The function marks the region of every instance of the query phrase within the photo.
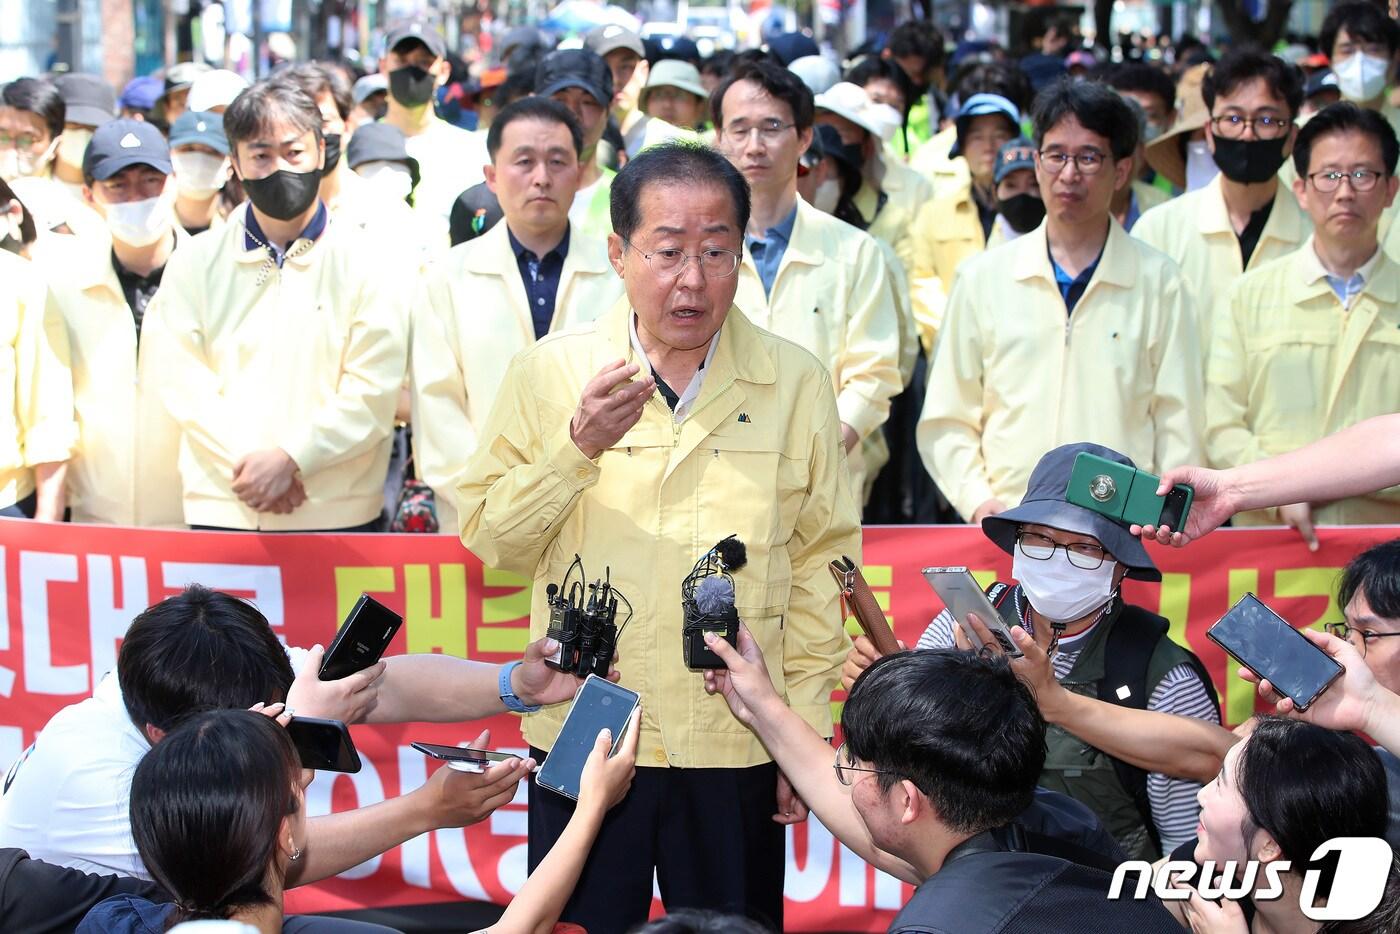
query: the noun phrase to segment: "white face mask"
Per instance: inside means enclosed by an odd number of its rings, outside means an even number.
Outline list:
[[[1013,558],[1013,577],[1021,586],[1032,607],[1043,616],[1058,624],[1072,622],[1105,605],[1116,591],[1113,580],[1117,563],[1106,559],[1096,570],[1083,570],[1071,564],[1064,548],[1057,548],[1049,559],[1039,560],[1026,557],[1017,544]]]
[[[163,195],[138,201],[109,204],[105,205],[106,222],[113,239],[134,247],[148,246],[158,241],[173,228],[175,220],[171,199]]]
[[[75,168],[81,168],[86,149],[94,134],[92,129],[83,128],[79,129],[70,128],[64,130],[58,141],[57,156],[59,161]]]
[[[813,194],[813,206],[822,212],[830,214],[835,210],[840,198],[840,183],[836,179],[828,178],[820,183]]]
[[[387,161],[371,161],[359,165],[354,170],[357,174],[369,181],[379,191],[389,198],[400,201],[405,200],[412,190],[412,176],[407,166],[400,163]]]
[[[171,152],[172,167],[178,191],[191,197],[206,198],[216,194],[224,185],[228,176],[229,158],[213,154],[195,151]]]
[[[1357,52],[1333,66],[1339,90],[1343,97],[1349,100],[1359,102],[1369,101],[1379,97],[1384,90],[1390,63],[1386,58],[1367,55],[1361,52]]]
[[[13,148],[0,149],[0,178],[8,182],[21,177],[31,177],[41,175],[56,151],[57,140],[41,154],[36,156],[30,151],[21,152]]]
[[[1203,187],[1211,182],[1219,170],[1206,140],[1187,143],[1186,149],[1186,191],[1193,191]]]

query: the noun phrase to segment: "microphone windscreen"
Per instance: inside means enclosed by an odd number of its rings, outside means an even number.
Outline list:
[[[715,549],[718,553],[725,570],[732,573],[739,570],[745,565],[747,560],[745,544],[735,536],[731,535],[717,544]]]
[[[697,609],[704,615],[716,615],[727,611],[734,606],[735,596],[732,581],[721,575],[711,575],[701,580],[695,590],[695,601]]]

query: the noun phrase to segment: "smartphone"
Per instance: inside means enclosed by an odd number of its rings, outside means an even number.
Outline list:
[[[613,740],[610,755],[616,753],[628,721],[639,702],[639,694],[594,675],[589,675],[577,693],[553,748],[548,753],[535,779],[537,784],[574,800],[578,798],[581,775],[586,761],[596,742],[598,734],[604,728],[610,729]]]
[[[1298,710],[1307,710],[1317,697],[1343,673],[1344,668],[1251,593],[1246,593],[1226,614],[1207,631],[1207,636],[1241,664],[1261,678],[1268,679],[1278,693],[1291,698]]]
[[[293,716],[288,723],[286,728],[299,754],[302,766],[308,769],[349,773],[358,773],[361,768],[361,762],[348,730],[342,721]]]
[[[1121,521],[1143,525],[1165,525],[1175,530],[1181,529],[1188,515],[1194,496],[1193,488],[1186,484],[1175,484],[1164,497],[1156,494],[1161,479],[1150,473],[1083,451],[1076,456],[1065,498],[1072,503]]]
[[[323,657],[319,678],[326,681],[339,680],[373,665],[379,660],[403,622],[403,618],[363,592],[338,631],[333,641]]]
[[[503,752],[437,744],[413,742],[411,747],[429,757],[449,762],[476,767],[463,770],[479,772],[484,770],[489,764],[520,758],[515,755]]]
[[[992,633],[1000,646],[1009,657],[1021,657],[1023,653],[1015,646],[1006,623],[966,567],[932,567],[923,569],[922,573],[976,648],[981,649],[984,645],[975,632],[967,623],[969,613],[975,613]]]

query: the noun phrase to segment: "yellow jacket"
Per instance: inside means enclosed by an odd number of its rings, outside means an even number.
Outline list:
[[[935,481],[964,518],[993,496],[1009,507],[1019,503],[1034,465],[1044,453],[1061,444],[1089,440],[1120,451],[1151,472],[1201,461],[1202,380],[1194,315],[1176,265],[1128,235],[1113,221],[1098,268],[1068,319],[1047,251],[1046,224],[1008,244],[971,258],[957,275],[929,373],[926,398],[917,431],[918,450]]]
[[[953,122],[931,137],[916,150],[909,165],[932,184],[934,198],[946,197],[971,184],[970,172],[966,159],[961,156],[950,158],[949,154],[956,139],[956,127]]]
[[[750,254],[745,248],[735,302],[754,323],[809,350],[828,367],[835,390],[840,421],[852,427],[862,439],[875,430],[888,418],[889,400],[900,391],[900,322],[891,274],[873,237],[820,211],[798,198],[796,221],[768,297]]]
[[[506,223],[502,221],[481,237],[458,246],[428,270],[420,297],[414,302],[411,361],[415,462],[419,477],[435,489],[441,528],[456,527],[455,486],[478,442],[513,357],[535,343],[534,327],[525,289],[508,236]],[[550,332],[594,319],[613,305],[623,293],[623,283],[610,265],[603,241],[572,233],[560,278]]]
[[[884,174],[879,186],[887,196],[883,208],[878,210],[879,196],[868,181],[863,181],[853,201],[864,218],[874,217],[865,231],[872,236],[891,245],[906,270],[911,267],[914,255],[912,236],[913,222],[921,207],[932,199],[932,185],[916,172],[895,159],[885,158],[884,163]]]
[[[184,525],[178,459],[179,429],[157,397],[149,370],[148,340],[138,340],[133,316],[112,264],[110,244],[72,242],[48,254],[45,265],[53,299],[62,316],[72,356],[73,389],[79,444],[68,470],[66,484],[73,521],[133,526]],[[177,231],[177,250],[190,242],[182,231]]]
[[[1363,290],[1346,311],[1329,285],[1309,237],[1301,249],[1245,275],[1235,287],[1219,319],[1208,366],[1206,400],[1208,457],[1213,465],[1224,468],[1293,450],[1369,417],[1400,410],[1400,266],[1383,251]],[[1373,495],[1342,500],[1314,511],[1315,522],[1336,524],[1400,523],[1400,488],[1394,487]],[[1272,521],[1257,513],[1245,517],[1245,522]]]
[[[1217,175],[1207,186],[1189,192],[1143,214],[1133,228],[1131,235],[1173,259],[1180,268],[1197,312],[1203,364],[1209,358],[1214,321],[1224,312],[1220,305],[1244,271],[1238,238],[1234,231],[1221,189],[1221,175]],[[1297,250],[1311,232],[1311,220],[1301,209],[1293,192],[1281,184],[1248,266],[1249,271]]]
[[[990,237],[984,237],[977,205],[973,197],[970,179],[966,185],[951,195],[933,200],[921,207],[910,229],[912,256],[909,266],[912,307],[925,353],[930,353],[943,319],[948,293],[957,270],[965,260],[1005,241],[1000,225],[994,223]]]
[[[52,303],[43,279],[29,261],[0,249],[0,281],[6,284],[0,291],[0,410],[8,423],[0,429],[0,506],[12,506],[35,490],[32,468],[38,464],[67,462],[76,443],[68,340],[59,312]]]
[[[833,394],[824,366],[800,347],[760,330],[732,307],[693,409],[678,424],[658,393],[647,402],[639,422],[596,460],[587,459],[571,440],[568,426],[583,387],[605,363],[621,358],[636,361],[628,330],[631,309],[625,298],[598,321],[545,338],[513,361],[482,434],[491,440],[476,449],[460,488],[462,541],[487,565],[533,577],[531,639],[543,636],[547,627],[546,585],[560,582],[577,552],[591,580],[607,573],[635,610],[618,641],[621,684],[641,693],[644,712],[637,763],[644,766],[745,767],[770,761],[763,745],[728,712],[722,699],[705,694],[701,675],[683,666],[680,584],[697,559],[722,538],[735,533],[747,545],[748,564],[734,575],[738,611],[763,651],[775,684],[790,706],[822,735],[832,735],[830,696],[848,646],[827,561],[843,553],[859,561],[859,518],[848,485]],[[550,748],[568,710],[562,703],[525,717],[524,735],[532,745]]]
[[[282,269],[266,269],[266,250],[244,250],[243,206],[225,228],[197,236],[173,255],[142,327],[161,399],[182,430],[179,461],[187,523],[247,529],[282,530],[343,528],[368,522],[381,512],[396,402],[406,375],[407,342],[404,281],[413,274],[390,262],[360,235],[331,221],[314,245],[288,258]],[[253,512],[232,493],[232,468],[246,454],[268,448],[282,448],[296,463],[309,500],[288,516]]]

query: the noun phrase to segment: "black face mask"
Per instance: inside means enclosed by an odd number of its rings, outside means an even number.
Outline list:
[[[321,175],[329,175],[336,167],[341,157],[341,144],[342,138],[341,134],[325,134],[323,138],[324,142],[324,164]]]
[[[416,108],[432,102],[435,89],[435,80],[433,74],[419,67],[410,65],[389,72],[389,92],[403,107]]]
[[[272,218],[285,221],[297,217],[309,209],[316,199],[322,173],[319,169],[301,173],[279,170],[261,179],[243,179],[243,187],[254,207]]]
[[[1255,184],[1269,181],[1276,176],[1284,160],[1283,151],[1288,139],[1286,135],[1275,140],[1233,140],[1215,136],[1214,161],[1227,179],[1242,184]]]
[[[1047,213],[1042,199],[1030,193],[1021,193],[1000,201],[1000,212],[1018,234],[1025,234],[1039,226]]]

